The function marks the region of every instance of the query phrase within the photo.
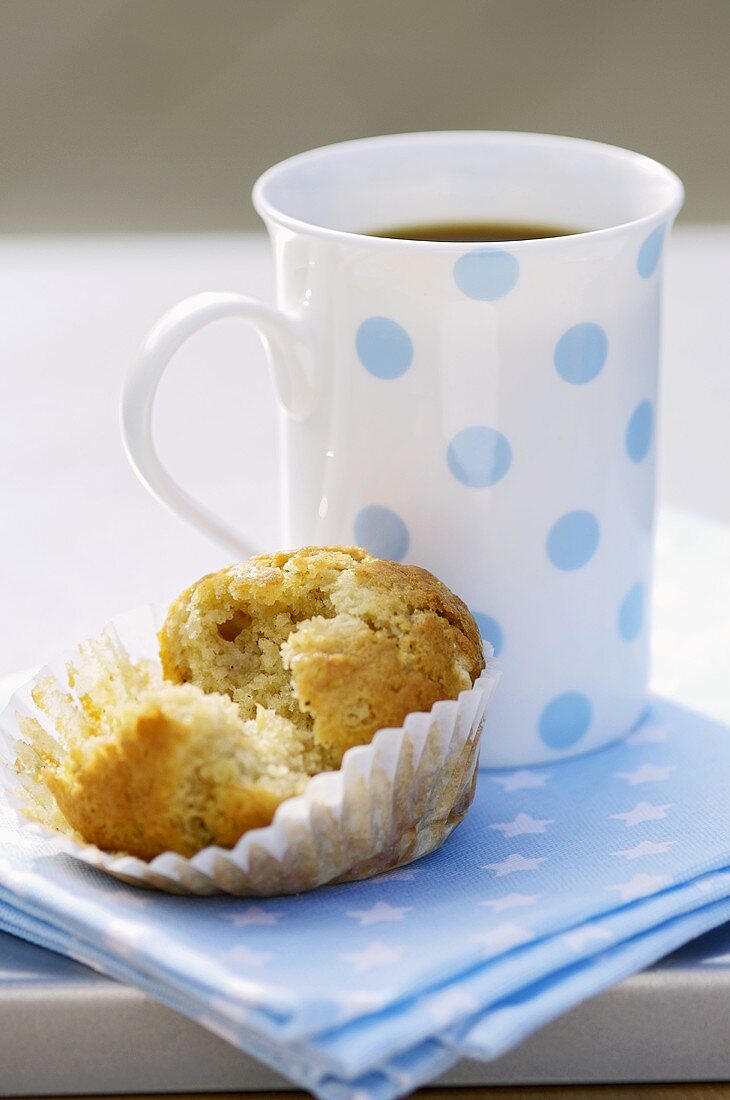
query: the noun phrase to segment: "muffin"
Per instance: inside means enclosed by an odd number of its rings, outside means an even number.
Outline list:
[[[174,600],[158,637],[162,676],[153,663],[135,663],[111,642],[88,644],[69,677],[74,701],[40,684],[33,698],[52,717],[64,747],[35,731],[36,752],[24,768],[50,791],[67,828],[103,850],[133,854],[146,860],[168,850],[187,857],[212,844],[230,848],[246,831],[269,825],[279,804],[303,792],[311,776],[339,769],[347,749],[369,743],[379,729],[401,726],[406,716],[470,689],[485,665],[477,626],[463,602],[426,570],[379,559],[358,548],[323,547],[256,557],[202,578]]]

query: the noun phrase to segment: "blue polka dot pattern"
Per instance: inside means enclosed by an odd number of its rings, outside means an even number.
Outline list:
[[[504,633],[502,628],[498,621],[491,616],[487,614],[479,612],[473,612],[473,616],[477,624],[481,636],[494,647],[494,656],[498,658],[504,647]]]
[[[621,604],[618,620],[619,633],[626,642],[633,642],[638,637],[642,630],[644,614],[644,585],[639,581],[629,590]]]
[[[377,557],[401,562],[407,554],[410,542],[408,530],[404,522],[394,511],[379,505],[370,505],[362,509],[355,519],[354,528],[355,542]]]
[[[640,247],[637,259],[637,267],[639,274],[642,278],[648,279],[655,272],[661,256],[666,229],[666,225],[660,225],[649,234]]]
[[[410,337],[402,326],[390,318],[379,316],[374,316],[362,322],[356,333],[356,351],[363,366],[375,377],[385,380],[390,380],[400,377],[409,369],[413,360],[413,345]]]
[[[554,353],[554,363],[560,377],[566,382],[577,385],[585,384],[593,380],[601,371],[606,361],[608,350],[608,340],[604,329],[598,324],[591,322],[584,322],[575,325],[567,330],[557,342]]]
[[[631,415],[627,428],[625,441],[626,449],[630,459],[636,463],[641,462],[648,454],[651,444],[653,433],[653,409],[651,403],[647,400],[640,403]]]
[[[454,278],[458,287],[467,297],[481,301],[494,301],[503,297],[513,289],[519,277],[519,263],[511,253],[497,249],[472,250],[460,257],[454,265]]]
[[[588,732],[592,719],[592,706],[587,696],[580,692],[566,692],[555,697],[545,706],[539,720],[539,733],[543,743],[556,750],[564,750],[572,747]]]
[[[468,487],[481,488],[497,484],[507,473],[512,463],[512,449],[506,437],[496,429],[485,426],[473,426],[462,430],[454,436],[447,450],[448,466],[455,478]]]
[[[592,558],[598,546],[600,535],[599,523],[591,512],[583,510],[575,510],[564,515],[554,523],[548,534],[546,546],[549,559],[558,569],[569,571],[581,568]]]

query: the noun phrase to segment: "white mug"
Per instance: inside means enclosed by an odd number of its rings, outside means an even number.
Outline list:
[[[284,539],[286,546],[358,543],[378,555],[426,566],[466,600],[504,669],[483,742],[482,766],[512,766],[556,760],[603,746],[629,732],[646,708],[649,642],[648,619],[654,496],[654,439],[663,245],[684,194],[675,174],[644,156],[601,144],[561,137],[497,132],[458,132],[380,137],[338,144],[296,156],[268,170],[254,186],[253,200],[271,235],[277,275],[277,307],[234,293],[200,294],[171,309],[150,334],[127,378],[123,400],[123,429],[129,456],[143,482],[158,498],[242,557],[257,549],[185,493],[159,463],[150,434],[154,392],[167,363],[188,336],[217,318],[237,315],[254,324],[268,352],[281,415]],[[387,227],[482,220],[575,227],[578,234],[492,245],[437,243],[366,235]]]

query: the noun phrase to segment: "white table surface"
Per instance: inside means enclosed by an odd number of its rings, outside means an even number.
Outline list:
[[[118,398],[124,371],[142,337],[161,312],[181,297],[207,289],[237,289],[271,299],[273,290],[272,267],[264,235],[0,238],[0,336],[2,380],[0,411],[0,673],[36,664],[45,656],[97,629],[106,616],[151,600],[166,599],[201,574],[225,563],[227,554],[153,501],[127,466],[118,431]],[[161,387],[156,430],[160,451],[169,468],[187,486],[253,536],[263,549],[278,545],[276,412],[261,349],[253,332],[238,321],[225,321],[197,335],[179,355]],[[730,323],[730,226],[677,229],[668,256],[663,375],[659,435],[660,500],[730,523]],[[730,630],[730,598],[699,584],[697,598],[676,607],[686,637],[708,613]],[[715,555],[730,554],[726,531],[716,527]]]

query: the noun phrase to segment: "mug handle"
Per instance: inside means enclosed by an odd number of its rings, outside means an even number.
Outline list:
[[[266,352],[276,395],[281,407],[295,420],[305,419],[313,410],[315,398],[312,351],[309,331],[303,322],[255,299],[232,292],[206,292],[185,299],[167,312],[149,333],[125,378],[121,403],[121,430],[126,453],[139,479],[159,501],[239,556],[247,557],[258,552],[249,542],[179,486],[161,463],[154,445],[152,431],[152,412],[157,388],[168,363],[186,340],[204,326],[225,317],[240,317],[254,325]]]

